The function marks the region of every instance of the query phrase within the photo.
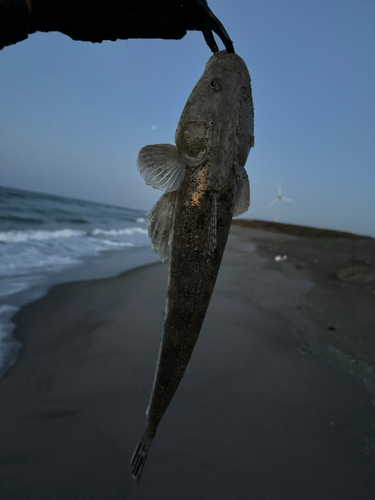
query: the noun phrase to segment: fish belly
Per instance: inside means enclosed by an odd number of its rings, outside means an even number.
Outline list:
[[[200,182],[185,182],[177,198],[175,210],[169,271],[169,279],[162,337],[160,345],[157,366],[151,398],[148,410],[148,425],[154,432],[173,397],[184,374],[200,332],[216,281],[229,232],[233,210],[233,191],[229,189],[219,195],[208,189],[199,192]]]

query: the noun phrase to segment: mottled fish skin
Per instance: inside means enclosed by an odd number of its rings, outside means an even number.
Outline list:
[[[146,431],[133,456],[132,465],[133,476],[138,483],[152,441],[159,423],[171,401],[184,374],[200,332],[215,284],[228,236],[240,182],[248,182],[244,167],[250,149],[254,142],[254,118],[250,79],[245,63],[238,55],[224,52],[215,53],[208,62],[204,73],[193,90],[182,113],[176,132],[177,155],[181,157],[186,173],[180,187],[172,193],[167,194],[173,214],[168,287],[162,335],[154,381],[147,416]],[[164,237],[164,248],[167,242]]]

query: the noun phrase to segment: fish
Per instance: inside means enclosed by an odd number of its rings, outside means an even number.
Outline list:
[[[183,377],[202,327],[213,291],[230,229],[232,217],[238,216],[247,211],[250,204],[250,188],[248,176],[244,167],[250,150],[254,145],[254,111],[250,76],[246,64],[237,54],[221,51],[214,54],[206,64],[204,72],[192,91],[182,112],[175,134],[175,145],[167,144],[147,145],[140,150],[137,162],[139,172],[147,184],[165,192],[148,215],[147,224],[152,247],[164,263],[170,241],[168,285],[162,332],[150,401],[146,413],[146,428],[142,438],[135,450],[131,462],[132,476],[138,484],[153,440],[160,422],[170,403]]]

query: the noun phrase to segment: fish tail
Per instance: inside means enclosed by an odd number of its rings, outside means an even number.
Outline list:
[[[132,457],[131,464],[132,477],[133,477],[137,484],[139,483],[144,466],[151,446],[152,441],[154,436],[150,435],[147,429],[141,440],[138,444],[136,448]]]

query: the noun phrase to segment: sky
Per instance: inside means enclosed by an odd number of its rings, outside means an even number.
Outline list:
[[[280,208],[279,222],[350,231],[375,237],[375,1],[368,0],[209,0],[210,7],[223,24],[233,41],[236,52],[244,59],[251,75],[255,113],[255,148],[251,150],[246,167],[251,185],[251,207],[243,217],[274,221],[276,207],[266,208],[276,196],[278,181],[284,196],[294,199],[293,203],[284,202]],[[174,135],[181,112],[211,53],[200,32],[190,32],[181,40],[128,40],[96,44],[75,41],[59,33],[36,33],[24,41],[0,51],[0,185],[147,210],[151,209],[162,193],[145,185],[136,168],[137,152],[147,144],[174,143]]]

